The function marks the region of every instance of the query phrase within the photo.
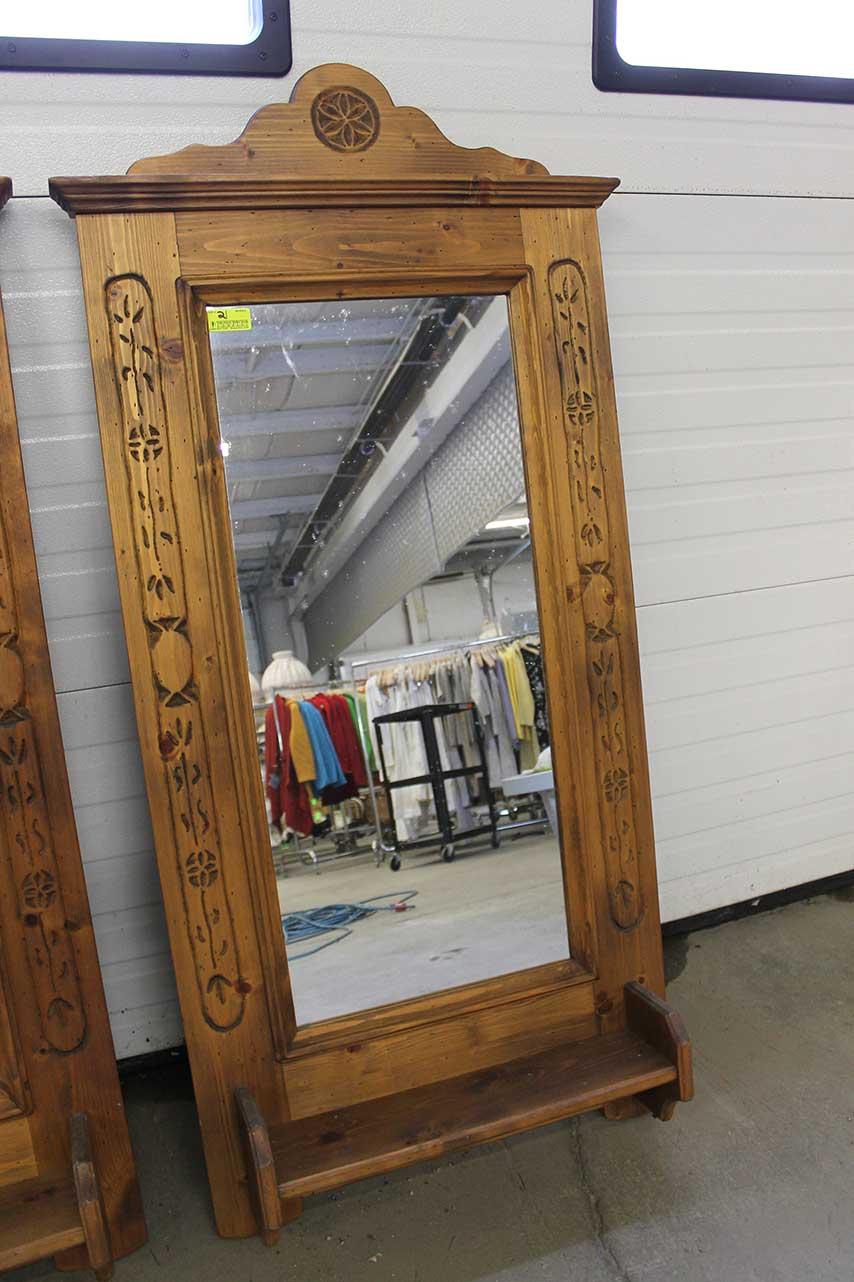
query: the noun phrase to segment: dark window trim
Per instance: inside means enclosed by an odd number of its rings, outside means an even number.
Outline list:
[[[261,32],[254,42],[244,45],[229,45],[32,38],[0,37],[0,71],[23,70],[79,71],[281,77],[291,69],[292,57],[289,0],[274,0],[265,4]]]
[[[624,61],[616,48],[617,0],[594,0],[592,75],[595,86],[602,91],[768,99],[847,103],[854,102],[854,79],[684,68],[637,66]]]

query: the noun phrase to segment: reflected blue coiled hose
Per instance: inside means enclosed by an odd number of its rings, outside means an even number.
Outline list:
[[[380,911],[403,911],[405,907],[415,907],[407,903],[417,895],[417,890],[408,890],[401,892],[390,892],[352,903],[333,904],[283,915],[281,919],[287,944],[293,944],[336,932],[334,937],[300,953],[288,953],[289,962],[309,957],[338,942],[352,934],[351,925]],[[382,900],[392,900],[388,903],[381,903]]]

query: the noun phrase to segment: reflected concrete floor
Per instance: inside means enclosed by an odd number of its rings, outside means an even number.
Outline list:
[[[854,1271],[854,943],[851,893],[822,898],[667,942],[671,997],[685,1015],[695,1046],[697,1098],[666,1125],[645,1117],[615,1124],[596,1114],[352,1186],[337,1194],[308,1199],[303,1215],[270,1251],[256,1240],[221,1241],[213,1230],[196,1116],[186,1068],[179,1067],[134,1077],[124,1085],[150,1231],[150,1244],[117,1265],[116,1282],[236,1282],[675,1282],[851,1282]],[[9,1276],[34,1282],[56,1277],[47,1263]]]
[[[568,957],[562,878],[557,840],[549,833],[510,838],[505,835],[498,850],[460,843],[455,861],[445,864],[437,853],[403,854],[403,867],[395,874],[387,863],[377,868],[372,855],[351,857],[320,864],[320,873],[304,866],[291,867],[277,885],[283,913],[416,890],[411,909],[399,913],[382,910],[353,925],[351,935],[317,953],[292,962],[291,971],[298,1022],[303,1023],[400,1000]],[[288,955],[305,954],[323,940],[294,943]]]

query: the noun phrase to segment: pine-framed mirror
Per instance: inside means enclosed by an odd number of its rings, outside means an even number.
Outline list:
[[[304,75],[289,103],[262,109],[236,143],[137,162],[126,177],[53,180],[51,193],[77,220],[106,474],[137,712],[162,884],[220,1232],[274,1234],[305,1195],[422,1157],[595,1107],[666,1114],[691,1092],[689,1043],[666,1003],[631,578],[596,212],[616,180],[550,177],[538,163],[453,146],[420,111],[394,106],[382,85],[364,72],[335,64]]]

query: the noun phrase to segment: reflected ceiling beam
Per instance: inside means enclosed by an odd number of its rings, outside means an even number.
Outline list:
[[[317,506],[320,491],[314,494],[302,495],[288,495],[280,497],[231,501],[231,516],[235,520],[263,517],[284,517],[298,513],[303,514],[312,512]]]
[[[218,385],[232,381],[256,381],[274,377],[306,378],[344,373],[371,372],[382,367],[387,363],[390,353],[390,344],[358,344],[351,346],[341,343],[336,346],[297,349],[290,352],[280,346],[265,348],[256,354],[250,351],[217,355],[214,362],[215,379]]]
[[[242,331],[212,335],[212,349],[216,358],[223,352],[247,352],[254,348],[273,347],[280,348],[284,345],[322,346],[341,345],[345,340],[351,343],[391,343],[397,341],[404,329],[407,317],[364,317],[354,319],[323,321],[285,321],[281,323],[264,323],[253,326],[252,331]]]
[[[355,405],[299,409],[286,409],[256,413],[236,414],[224,414],[221,419],[221,436],[226,440],[255,435],[288,434],[325,430],[355,431],[362,422],[365,410]]]
[[[265,550],[276,542],[277,529],[261,530],[256,533],[239,533],[233,536],[233,540],[236,550],[241,551],[255,549],[259,549],[259,556],[263,556]]]
[[[282,458],[278,457],[254,460],[237,460],[229,459],[226,464],[226,479],[229,484],[240,481],[264,481],[309,476],[328,476],[334,474],[340,461],[340,454],[318,454]]]

